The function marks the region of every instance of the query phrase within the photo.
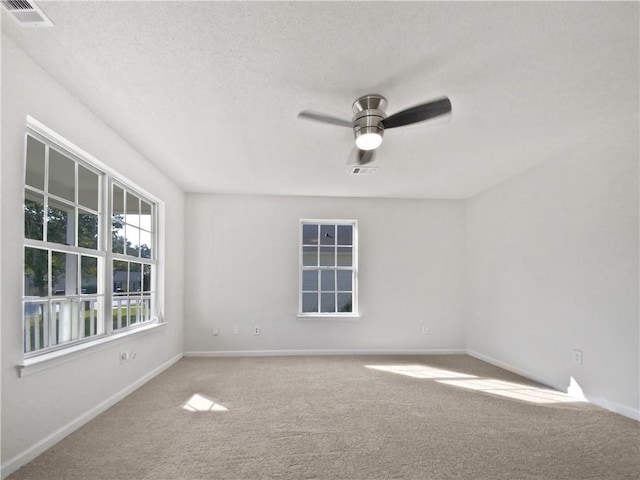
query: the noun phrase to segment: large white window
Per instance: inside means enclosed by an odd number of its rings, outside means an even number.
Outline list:
[[[302,220],[300,227],[300,286],[299,315],[304,316],[353,316],[357,314],[357,225],[355,220]]]
[[[23,316],[24,352],[27,357],[63,348],[151,322],[156,308],[155,287],[156,204],[127,185],[124,180],[102,171],[89,159],[68,150],[57,141],[29,128],[26,137],[24,200],[24,271]]]

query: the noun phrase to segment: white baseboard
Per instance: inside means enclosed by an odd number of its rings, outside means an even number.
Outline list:
[[[178,354],[169,360],[117,393],[70,422],[63,426],[34,445],[20,453],[1,465],[1,478],[6,477],[44,452],[58,442],[99,415],[156,376],[171,366],[182,358],[184,354]]]
[[[629,407],[606,399],[600,398],[596,398],[587,396],[588,401],[593,404],[608,410],[638,421],[640,421],[640,410]]]
[[[185,357],[255,357],[282,356],[308,356],[368,355],[440,355],[463,354],[467,353],[465,349],[443,349],[397,350],[364,350],[342,349],[322,349],[318,350],[249,350],[227,351],[192,351],[183,353]]]
[[[549,379],[523,369],[516,367],[504,362],[472,350],[467,350],[468,355],[498,367],[539,383],[541,384],[566,393],[568,385],[562,385]]]
[[[566,393],[569,385],[563,385],[534,373],[524,370],[488,356],[471,350],[467,350],[467,354],[473,357],[491,364],[503,369],[517,374],[534,381]],[[584,394],[588,402],[613,412],[635,420],[640,422],[640,410],[632,408],[622,404],[605,399]]]

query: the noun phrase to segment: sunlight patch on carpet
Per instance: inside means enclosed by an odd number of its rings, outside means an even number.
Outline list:
[[[417,364],[397,364],[393,365],[364,365],[370,369],[402,375],[420,379],[432,380],[439,383],[518,400],[539,404],[548,404],[586,401],[582,391],[573,378],[568,394],[553,389],[522,384],[491,378],[483,378],[469,374]]]
[[[579,400],[572,396],[558,391],[494,379],[468,379],[466,380],[435,380],[439,383],[482,392],[505,397],[540,404],[575,402]]]
[[[418,364],[404,364],[402,365],[367,365],[364,367],[371,369],[399,374],[415,378],[428,379],[464,378],[477,378],[476,376],[453,371],[445,370]]]
[[[183,404],[182,408],[188,411],[195,412],[222,412],[229,410],[223,406],[218,404],[214,401],[200,394],[194,394],[187,402]]]

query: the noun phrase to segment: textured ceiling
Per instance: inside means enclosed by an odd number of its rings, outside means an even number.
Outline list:
[[[42,2],[37,2],[56,25],[49,29],[21,29],[3,14],[2,30],[93,112],[188,192],[223,192],[269,194],[429,198],[468,198],[546,161],[554,161],[590,137],[637,142],[638,96],[638,3],[510,2],[337,2]],[[445,118],[387,131],[375,163],[380,169],[376,176],[351,176],[345,161],[354,143],[351,129],[296,119],[300,110],[311,109],[350,120],[353,100],[366,93],[380,93],[388,99],[388,114],[446,94],[452,100],[453,114]],[[606,135],[613,131],[629,132],[632,125],[633,135]]]

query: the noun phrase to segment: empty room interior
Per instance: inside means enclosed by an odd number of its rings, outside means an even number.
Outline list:
[[[639,162],[640,6],[639,2],[112,2],[2,1],[0,281],[1,341],[1,462],[3,479],[399,478],[604,479],[640,478]]]

